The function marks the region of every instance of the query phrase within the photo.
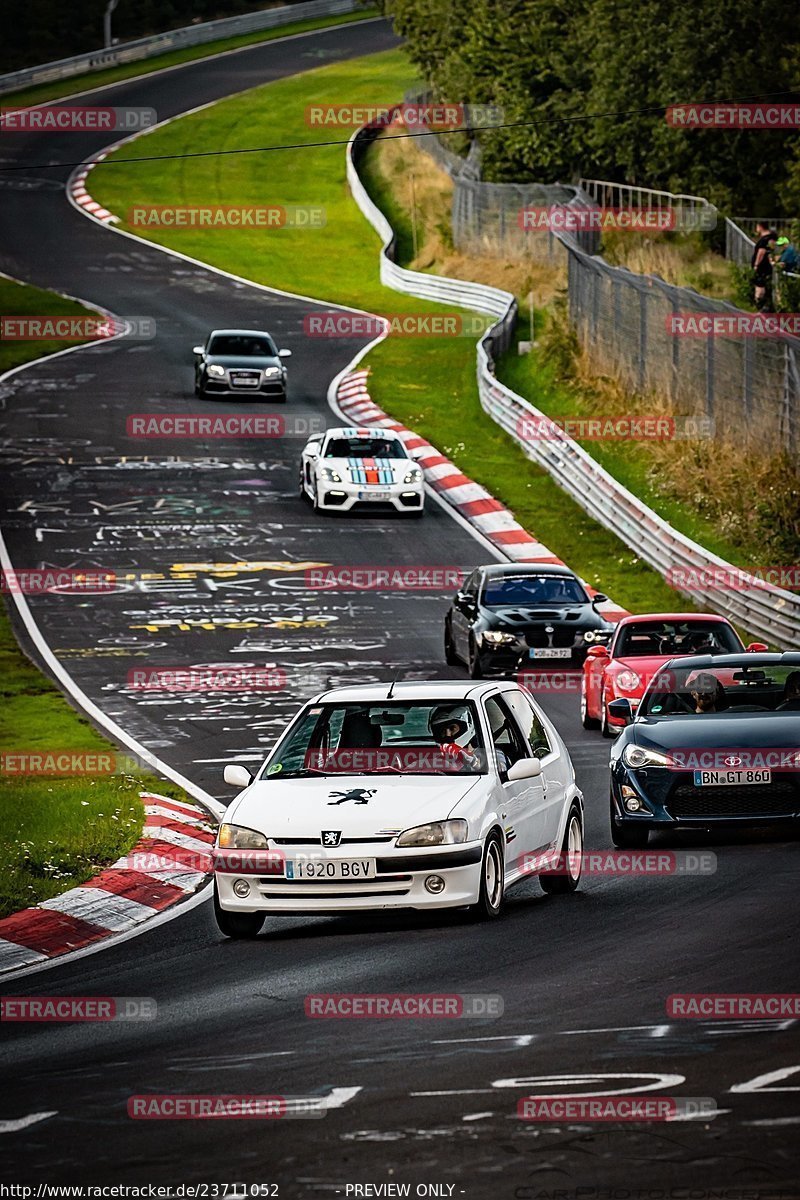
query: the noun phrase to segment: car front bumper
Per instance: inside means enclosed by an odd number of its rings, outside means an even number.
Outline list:
[[[695,787],[692,771],[675,772],[663,767],[630,769],[616,759],[611,766],[611,795],[616,821],[622,828],[655,830],[753,826],[790,823],[800,820],[800,774],[786,772],[774,773],[770,784],[735,787]],[[643,807],[633,814],[626,809],[623,788],[630,789]]]
[[[418,512],[424,509],[424,485],[399,483],[382,485],[359,484],[321,480],[317,484],[318,503],[319,507],[328,511],[348,512],[355,508],[362,510],[409,512]]]
[[[312,853],[325,860],[376,857],[377,874],[374,879],[354,881],[290,880],[281,875],[264,875],[216,870],[215,874],[219,903],[224,911],[247,913],[259,911],[278,914],[363,912],[388,909],[437,909],[467,906],[478,901],[480,887],[483,846],[478,844],[409,851],[376,852],[374,846],[366,845],[363,850],[348,845],[348,855],[338,855],[322,852],[316,847],[303,848],[302,854]],[[425,880],[433,875],[441,877],[446,885],[437,895],[425,889]],[[250,886],[250,894],[242,899],[232,890],[237,880],[246,880]]]
[[[209,395],[227,395],[241,397],[251,396],[280,398],[285,399],[287,391],[287,384],[286,377],[280,377],[262,379],[257,386],[247,385],[243,386],[234,384],[227,378],[206,377],[200,381],[202,389]]]

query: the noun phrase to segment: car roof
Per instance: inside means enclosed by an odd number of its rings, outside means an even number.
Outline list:
[[[720,655],[699,655],[674,658],[664,664],[664,668],[675,667],[694,669],[722,668],[747,665],[747,667],[774,666],[800,667],[800,651],[774,652],[752,652],[742,651],[737,653]]]
[[[717,614],[691,612],[689,613],[660,613],[630,614],[622,618],[618,623],[618,627],[638,622],[647,622],[666,621],[678,622],[709,621],[730,624],[729,618]]]
[[[215,329],[210,332],[208,336],[210,338],[219,335],[234,335],[247,336],[251,335],[272,337],[267,331],[258,329],[227,328],[223,329]]]
[[[513,682],[500,680],[480,683],[470,681],[433,680],[429,681],[397,682],[393,685],[390,680],[380,684],[359,685],[332,689],[317,695],[308,703],[329,702],[381,702],[389,699],[388,692],[392,689],[391,699],[397,701],[411,701],[444,702],[479,698],[483,695],[502,690],[517,689]]]
[[[479,568],[487,577],[537,575],[550,575],[577,578],[574,572],[563,564],[545,562],[541,563],[527,562],[529,563],[507,563],[484,565]]]
[[[329,436],[350,437],[348,438],[363,436],[378,437],[389,440],[400,440],[399,436],[396,431],[389,429],[384,429],[379,427],[357,426],[349,425],[351,426],[331,427],[326,430],[325,434]]]

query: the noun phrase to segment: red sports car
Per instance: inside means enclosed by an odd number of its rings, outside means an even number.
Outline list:
[[[615,699],[628,699],[634,712],[652,676],[668,661],[682,655],[739,653],[745,648],[733,627],[726,618],[716,615],[679,613],[634,615],[619,620],[609,645],[596,645],[589,649],[583,667],[581,695],[581,719],[585,729],[600,727],[604,736],[612,737],[624,727],[624,721],[609,715],[607,706]],[[747,651],[763,651],[769,649],[764,643],[750,643]]]

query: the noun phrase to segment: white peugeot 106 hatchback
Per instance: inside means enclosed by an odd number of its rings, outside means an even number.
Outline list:
[[[336,914],[394,908],[467,908],[487,920],[500,914],[505,890],[535,874],[547,892],[573,892],[580,880],[583,844],[583,800],[566,746],[550,721],[524,687],[501,681],[495,683],[421,682],[340,688],[318,695],[299,711],[254,778],[238,764],[225,767],[225,782],[243,789],[224,814],[215,849],[215,913],[221,931],[232,938],[255,937],[268,914]]]

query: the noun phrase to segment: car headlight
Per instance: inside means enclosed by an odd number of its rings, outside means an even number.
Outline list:
[[[602,629],[594,630],[590,629],[583,632],[583,639],[585,643],[604,642],[610,638],[610,632]]]
[[[336,471],[331,468],[323,467],[322,469],[322,473],[325,480],[331,482],[341,482],[341,476]]]
[[[207,368],[207,374],[217,377],[223,377],[225,374],[225,369],[217,364],[210,364]]]
[[[223,823],[220,827],[217,847],[225,849],[268,849],[268,841],[266,836],[257,831],[244,827]]]
[[[623,761],[628,767],[637,768],[652,766],[669,766],[669,756],[661,752],[630,744],[625,747],[622,756]]]
[[[514,643],[516,639],[515,635],[503,632],[490,630],[483,633],[483,639],[491,644],[497,645]]]
[[[404,484],[418,483],[422,477],[422,471],[418,468],[411,468],[404,478]]]
[[[454,819],[437,822],[433,822],[406,830],[397,838],[396,847],[418,847],[460,844],[467,841],[468,822],[464,819]]]
[[[622,691],[635,691],[640,687],[641,683],[639,675],[633,670],[624,670],[615,675],[614,680],[615,687]]]
[[[282,374],[282,367],[269,367],[264,369],[264,373],[266,378],[270,378],[278,376]]]

